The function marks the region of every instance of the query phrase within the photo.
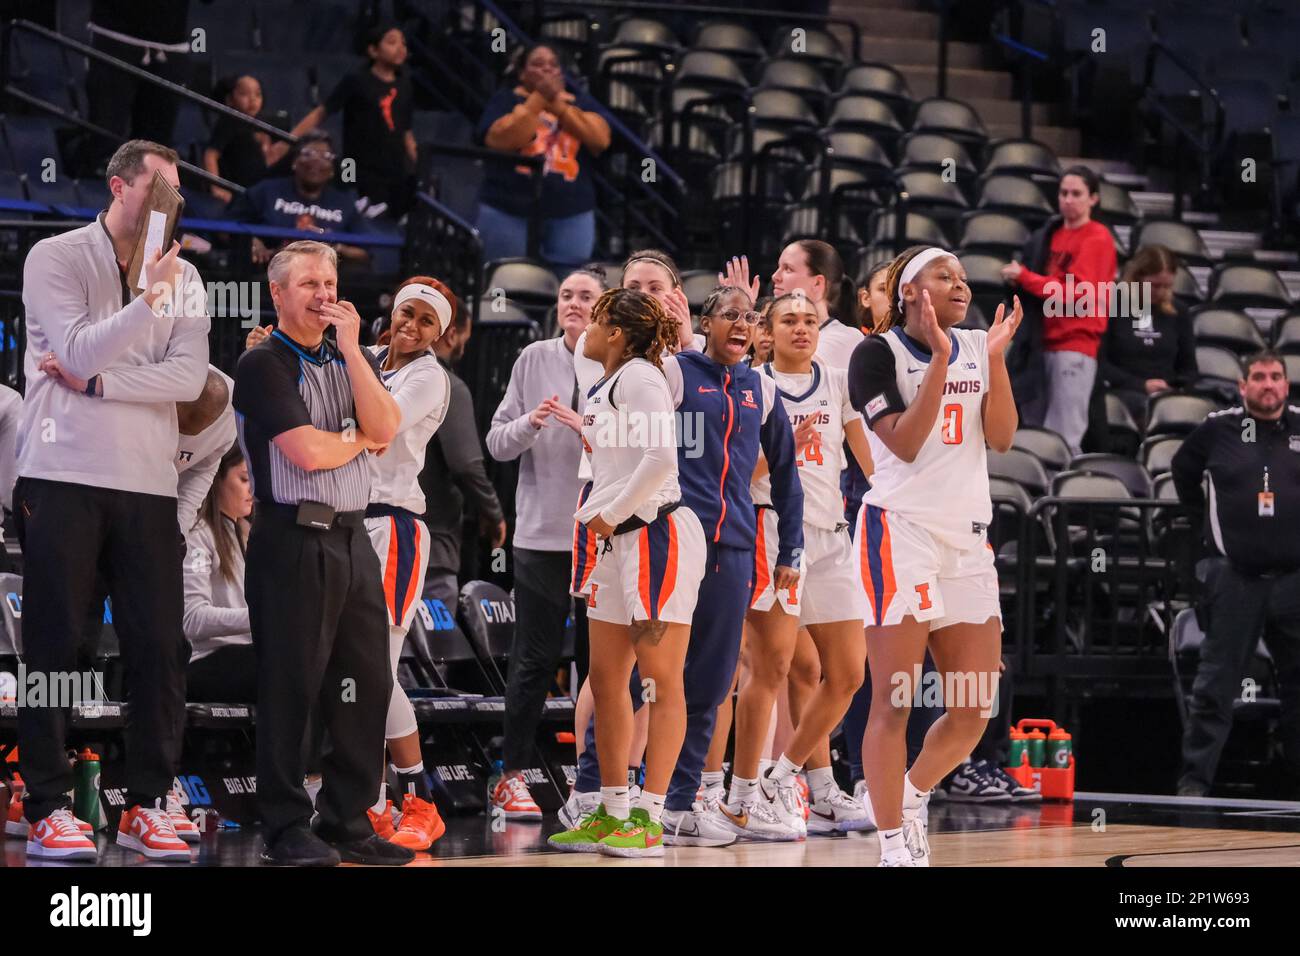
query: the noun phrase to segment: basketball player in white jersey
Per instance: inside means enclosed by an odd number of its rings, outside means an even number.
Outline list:
[[[804,818],[795,794],[795,776],[807,762],[811,800],[806,832],[831,834],[869,826],[866,810],[836,786],[828,757],[818,761],[813,753],[839,721],[863,678],[866,655],[863,632],[864,597],[856,576],[840,485],[845,440],[865,472],[871,472],[871,458],[861,418],[849,401],[846,372],[815,358],[820,323],[817,311],[803,294],[786,294],[775,299],[767,312],[774,341],[774,358],[759,369],[775,381],[794,429],[800,477],[804,494],[804,547],[801,576],[794,588],[774,589],[776,515],[771,506],[770,481],[761,462],[753,484],[753,499],[760,512],[755,557],[755,577],[750,609],[749,679],[737,701],[735,754],[730,799],[722,811],[739,834],[759,839],[793,839],[804,833]],[[773,708],[793,656],[800,625],[810,631],[825,678],[813,691],[778,762],[760,775],[759,763]]]
[[[1002,452],[1010,447],[1018,422],[1004,356],[1023,315],[1018,298],[1009,316],[1000,304],[990,331],[955,329],[965,317],[971,294],[958,258],[938,247],[912,247],[892,262],[887,279],[891,306],[888,328],[864,340],[854,352],[849,369],[850,398],[866,420],[875,470],[858,519],[854,552],[868,604],[867,647],[873,696],[863,748],[864,769],[879,836],[882,866],[929,866],[929,847],[921,812],[928,792],[973,749],[995,705],[1001,641],[998,580],[986,531],[992,516],[985,445]],[[928,731],[922,751],[907,771],[905,729],[927,645],[943,679],[945,713]]]
[[[383,380],[402,412],[397,434],[382,455],[367,455],[371,478],[371,501],[366,512],[366,528],[379,558],[389,622],[389,650],[394,679],[385,732],[388,752],[402,789],[401,819],[395,829],[385,783],[379,782],[379,800],[369,813],[377,834],[412,850],[427,850],[446,830],[435,806],[424,769],[414,709],[396,679],[400,654],[423,591],[429,553],[429,532],[421,518],[427,506],[418,478],[425,464],[425,449],[447,413],[451,381],[430,348],[452,326],[457,305],[453,292],[442,283],[428,276],[415,276],[399,285],[392,306],[389,344],[369,347],[379,361]]]
[[[605,292],[594,306],[585,344],[586,357],[602,362],[606,373],[588,395],[583,415],[583,447],[592,468],[592,488],[574,517],[601,540],[596,566],[586,583],[590,634],[590,680],[595,707],[596,742],[601,772],[601,804],[574,828],[551,837],[549,844],[557,849],[623,856],[662,856],[664,802],[686,729],[683,670],[699,584],[704,574],[705,540],[698,518],[681,503],[673,396],[660,364],[677,338],[677,324],[655,299],[644,293],[621,289]],[[633,808],[623,766],[632,734],[633,710],[627,687],[634,664],[639,668],[649,712],[645,783]]]

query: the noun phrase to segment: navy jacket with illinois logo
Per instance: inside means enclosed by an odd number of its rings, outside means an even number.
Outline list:
[[[766,457],[771,474],[772,502],[778,516],[778,565],[794,567],[803,547],[803,493],[798,473],[792,428],[773,380],[746,365],[723,366],[698,351],[685,351],[664,358],[663,366],[679,412],[679,480],[683,502],[697,515],[709,542],[742,549],[753,549],[757,535],[755,508],[749,490],[760,447]]]

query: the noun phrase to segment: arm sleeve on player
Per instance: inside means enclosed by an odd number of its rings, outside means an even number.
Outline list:
[[[676,432],[670,396],[657,370],[638,366],[621,374],[611,396],[620,413],[629,417],[629,422],[640,420],[645,423],[641,428],[646,440],[640,460],[617,497],[601,511],[602,518],[615,527],[627,519],[643,504],[658,491],[677,468]]]
[[[803,493],[797,467],[792,427],[779,395],[773,392],[770,412],[766,417],[760,430],[760,445],[768,463],[771,480],[771,499],[778,518],[778,566],[795,567],[798,555],[803,550]]]
[[[871,336],[856,348],[851,358],[847,376],[851,403],[861,414],[866,424],[874,429],[875,423],[884,415],[903,412],[907,409],[897,385],[894,355],[888,344],[879,336]]]

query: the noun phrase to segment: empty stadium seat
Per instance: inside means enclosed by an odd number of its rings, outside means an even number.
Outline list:
[[[903,221],[904,231],[903,242],[907,245],[920,244],[946,246],[950,244],[940,224],[934,219],[920,213],[908,212]],[[893,211],[882,211],[876,215],[871,228],[873,242],[890,243],[894,241],[897,218]]]
[[[765,54],[764,47],[756,34],[748,27],[742,24],[714,22],[701,24],[691,44],[692,49],[726,54],[737,60],[751,62],[761,59]]]
[[[1291,304],[1291,298],[1276,272],[1263,266],[1235,264],[1220,264],[1211,275],[1209,300],[1218,305],[1237,308],[1288,308]]]
[[[1017,429],[1013,438],[1013,448],[1028,452],[1038,458],[1043,464],[1046,471],[1053,474],[1065,470],[1071,457],[1070,449],[1064,439],[1057,433],[1049,429],[1023,426]]]
[[[639,17],[630,17],[617,22],[610,44],[625,47],[666,52],[674,52],[681,47],[680,41],[666,24],[654,19]]]
[[[900,144],[899,168],[900,172],[926,171],[943,175],[950,181],[963,185],[973,182],[977,174],[977,169],[965,146],[950,136],[933,133],[911,133],[904,137]]]
[[[786,90],[797,93],[810,102],[824,103],[829,97],[831,91],[820,70],[813,64],[808,61],[795,58],[782,57],[770,60],[763,65],[757,86],[761,89],[773,89]]]
[[[970,105],[959,100],[937,97],[932,97],[921,101],[917,105],[911,128],[913,132],[931,132],[947,135],[962,142],[975,149],[982,149],[988,138],[987,130],[979,116]]]
[[[1019,219],[1002,213],[977,211],[968,214],[962,219],[959,246],[963,253],[978,252],[1001,256],[1008,260],[1022,248],[1029,238],[1031,230]]]
[[[1133,497],[1124,481],[1112,475],[1093,472],[1065,471],[1054,477],[1051,483],[1051,494],[1057,497],[1070,498],[1129,499]]]
[[[1051,482],[1042,462],[1033,453],[1014,448],[1005,452],[987,451],[988,476],[1005,478],[1016,482],[1025,488],[1032,496],[1037,497],[1046,494]]]
[[[1139,427],[1126,405],[1116,396],[1108,392],[1104,397],[1104,405],[1108,430],[1112,448],[1117,447],[1130,451],[1136,449],[1141,433]]]
[[[850,58],[846,54],[837,38],[827,30],[800,24],[790,24],[777,27],[773,32],[769,52],[774,56],[802,56],[829,70],[837,69]]]
[[[1278,324],[1274,337],[1273,346],[1276,350],[1284,354],[1300,354],[1300,315],[1293,315],[1287,317]]]
[[[1153,476],[1153,497],[1160,500],[1177,501],[1178,497],[1172,474],[1167,471],[1158,475]]]
[[[898,118],[888,102],[872,95],[848,94],[834,100],[827,123],[834,130],[853,130],[875,136],[888,146],[896,143],[903,131]]]
[[[493,289],[503,289],[507,298],[527,308],[531,306],[549,307],[555,303],[559,284],[554,272],[538,263],[525,259],[510,259],[488,263],[485,269],[484,295],[490,297]]]
[[[1183,222],[1146,220],[1134,226],[1130,244],[1133,252],[1146,245],[1161,245],[1166,247],[1183,261],[1193,265],[1207,265],[1211,263],[1212,258],[1199,232],[1191,226]]]
[[[847,130],[834,130],[829,133],[827,138],[831,149],[830,161],[835,165],[844,165],[859,169],[874,180],[892,176],[893,163],[882,144],[874,138],[864,133]]]
[[[1166,392],[1154,396],[1149,400],[1146,431],[1146,435],[1185,435],[1194,429],[1211,413],[1221,408],[1217,402],[1204,396],[1173,392]]]
[[[748,88],[749,82],[740,66],[735,60],[724,54],[706,51],[696,50],[685,53],[676,67],[674,83],[691,85],[714,90],[740,91]]]
[[[1173,294],[1178,305],[1184,308],[1190,308],[1203,301],[1204,295],[1196,279],[1185,265],[1180,263],[1175,273]]]
[[[1173,457],[1181,446],[1183,441],[1182,437],[1164,436],[1154,436],[1143,441],[1139,453],[1139,459],[1153,478],[1166,473],[1170,470]]]
[[[1215,346],[1198,345],[1195,350],[1198,372],[1202,378],[1211,380],[1215,386],[1225,382],[1234,393],[1235,387],[1241,376],[1240,364],[1237,354],[1229,350]]]
[[[977,207],[982,210],[1000,212],[1021,218],[1035,228],[1055,212],[1054,208],[1044,196],[1038,185],[1030,179],[1018,176],[996,174],[982,180]]]
[[[709,270],[693,270],[682,273],[681,277],[682,287],[693,314],[698,314],[709,295],[718,284],[717,272]]]
[[[1228,349],[1240,355],[1265,348],[1265,342],[1255,321],[1241,311],[1209,307],[1195,311],[1193,319],[1196,343]]]
[[[1110,226],[1129,225],[1136,223],[1141,218],[1141,213],[1127,189],[1103,179],[1100,184],[1099,201],[1094,210],[1097,219]]]
[[[1132,496],[1136,498],[1146,498],[1151,497],[1152,486],[1151,477],[1144,466],[1131,458],[1119,455],[1100,453],[1089,453],[1073,457],[1068,464],[1066,471],[1081,472],[1106,475],[1116,478],[1122,482]]]
[[[782,89],[761,89],[752,96],[750,110],[755,123],[764,127],[783,129],[799,128],[814,129],[819,125],[818,117],[807,101],[797,93]]]
[[[940,174],[926,171],[901,172],[896,176],[899,189],[907,193],[909,206],[923,212],[942,213],[955,211],[963,211],[969,208],[969,202],[956,182],[945,180]]]
[[[1010,288],[1001,275],[1001,268],[1007,264],[1006,259],[991,254],[979,253],[963,253],[960,257],[960,261],[966,272],[968,285],[975,295],[1000,295],[1010,292]]]
[[[1032,175],[1059,177],[1061,168],[1055,153],[1043,143],[1026,139],[1006,139],[990,144],[983,171],[987,175],[998,173],[1027,176]]]
[[[899,115],[908,111],[912,100],[912,95],[904,76],[891,65],[880,63],[865,63],[852,67],[845,72],[839,87],[841,93],[868,93],[889,103]]]

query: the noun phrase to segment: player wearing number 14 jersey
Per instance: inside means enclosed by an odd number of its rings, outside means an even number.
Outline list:
[[[867,648],[873,700],[863,747],[864,768],[881,844],[881,865],[928,866],[929,850],[921,811],[925,795],[972,750],[993,711],[1000,660],[1000,615],[997,574],[986,534],[991,515],[985,444],[1001,451],[1009,448],[1018,422],[1003,356],[1022,315],[1018,299],[1009,317],[1001,304],[989,332],[953,328],[965,318],[971,295],[960,261],[940,247],[913,247],[890,264],[887,281],[891,305],[887,330],[864,340],[855,350],[849,369],[850,398],[867,423],[874,467],[855,535],[855,556],[868,601]],[[896,677],[919,674],[927,645],[947,687],[960,687],[964,693],[945,696],[945,713],[928,732],[923,749],[906,775],[904,734],[915,687],[900,701]]]

